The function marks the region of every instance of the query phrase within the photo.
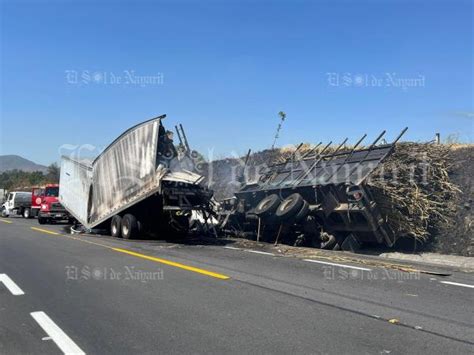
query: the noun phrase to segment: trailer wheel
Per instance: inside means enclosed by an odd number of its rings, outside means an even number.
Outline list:
[[[272,194],[268,196],[267,196],[261,200],[258,204],[255,209],[255,214],[260,217],[265,217],[269,216],[274,213],[280,204],[280,199],[278,195],[276,194]]]
[[[279,206],[276,211],[276,217],[283,221],[288,220],[296,215],[302,208],[305,202],[302,196],[298,193],[294,193],[281,202]]]
[[[30,214],[30,210],[29,208],[25,208],[23,211],[23,217],[27,219],[28,219],[32,216]]]
[[[139,229],[138,221],[137,220],[135,216],[131,214],[125,214],[122,220],[122,227],[121,229],[122,233],[122,237],[125,239],[132,239],[136,237],[138,233]]]
[[[122,217],[118,215],[115,215],[112,217],[110,230],[112,238],[113,237],[119,238],[121,237],[122,225]]]
[[[309,203],[305,201],[303,201],[303,205],[298,213],[296,214],[295,218],[295,222],[300,222],[309,215]]]

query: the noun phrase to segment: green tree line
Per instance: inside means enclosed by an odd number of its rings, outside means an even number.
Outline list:
[[[47,167],[47,171],[46,173],[39,171],[27,172],[19,170],[13,170],[0,173],[0,189],[5,189],[9,191],[20,188],[26,188],[30,187],[39,186],[50,183],[59,183],[60,168],[59,168],[58,164],[54,163]]]

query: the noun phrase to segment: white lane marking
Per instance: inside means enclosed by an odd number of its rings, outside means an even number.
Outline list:
[[[64,333],[44,312],[41,311],[29,313],[41,327],[63,352],[65,354],[85,355],[85,353]]]
[[[260,251],[248,249],[237,248],[235,247],[224,246],[223,248],[233,250],[238,250],[253,253],[257,254],[266,255],[275,256],[275,254],[267,252]]]
[[[272,253],[259,251],[253,250],[244,250],[251,253],[253,253],[265,255],[276,256]]]
[[[474,288],[474,285],[465,284],[453,282],[445,281],[440,281],[440,283],[452,285],[457,286],[465,287],[470,288]]]
[[[367,271],[372,271],[371,269],[367,268],[353,266],[341,264],[333,263],[329,262],[325,262],[317,260],[309,259],[302,259],[305,261],[316,263],[324,264],[334,266],[345,268],[349,268],[358,270]]]
[[[16,296],[19,295],[24,295],[24,293],[20,288],[8,275],[4,274],[0,274],[0,282],[2,282],[11,293]]]
[[[232,247],[228,246],[224,246],[223,248],[233,250],[242,250],[240,248]]]

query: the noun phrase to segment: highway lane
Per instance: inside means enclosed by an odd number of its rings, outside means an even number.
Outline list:
[[[45,333],[29,313],[40,311],[45,312],[81,350],[87,353],[174,352],[221,352],[388,353],[470,353],[473,347],[472,288],[440,283],[444,281],[474,285],[473,275],[458,273],[443,279],[429,275],[404,273],[365,265],[345,263],[343,267],[213,246],[175,244],[156,241],[129,241],[93,236],[66,236],[61,225],[39,226],[35,220],[11,218],[8,224],[0,220],[0,274],[7,274],[26,294],[19,296],[12,295],[7,288],[0,284],[0,353],[44,353],[61,354],[61,350]]]

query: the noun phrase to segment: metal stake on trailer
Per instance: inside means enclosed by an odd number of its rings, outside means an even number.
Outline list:
[[[323,155],[324,153],[329,147],[332,143],[332,141],[330,141],[323,149],[319,154],[319,159],[314,163],[313,164],[302,176],[298,177],[295,181],[295,185],[296,185],[307,177],[312,170],[317,166],[324,157]]]
[[[391,143],[391,147],[389,151],[385,154],[378,160],[376,165],[379,165],[386,157],[392,153],[395,148],[396,143],[397,143],[406,132],[408,129],[408,127],[405,127],[400,133],[395,140]],[[361,181],[365,180],[368,174],[366,174],[361,180]],[[363,160],[368,156],[366,154],[366,156]],[[350,177],[350,174],[349,175]]]
[[[309,151],[298,160],[303,160],[308,156],[314,152],[315,152],[317,148],[319,148],[320,145],[322,145],[322,142],[319,142],[314,148]]]
[[[183,139],[185,146],[188,152],[192,152],[191,151],[186,135],[184,130],[182,124],[179,124],[179,125]]]
[[[350,153],[345,159],[343,162],[329,178],[326,179],[326,181],[330,180],[334,175],[338,173],[338,172],[354,154],[355,150],[365,138],[366,138],[367,134],[364,134],[355,145]]]

